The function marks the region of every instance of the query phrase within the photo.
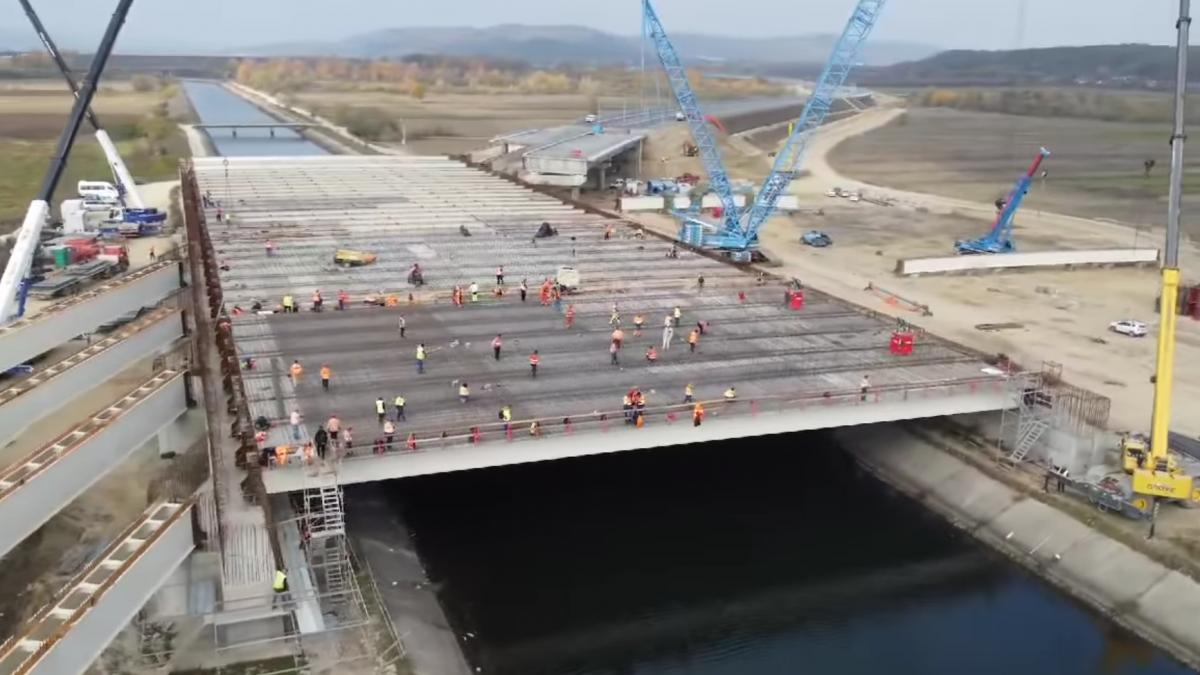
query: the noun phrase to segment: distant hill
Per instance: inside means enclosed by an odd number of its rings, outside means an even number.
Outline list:
[[[541,65],[568,63],[587,64],[632,63],[640,59],[640,38],[613,34],[580,26],[536,26],[512,24],[483,28],[453,27],[416,27],[385,29],[335,41],[269,44],[237,51],[248,55],[271,56],[335,56],[365,58],[398,57],[417,53],[514,59]],[[742,38],[690,33],[680,33],[671,37],[681,54],[690,62],[748,61],[770,63],[795,62],[824,62],[837,36],[826,35],[762,38]],[[937,52],[938,48],[926,45],[882,40],[868,43],[863,63],[882,66],[924,58]]]
[[[1174,47],[1139,44],[1123,44],[996,51],[949,50],[923,59],[860,71],[858,81],[863,84],[904,86],[923,85],[960,85],[983,86],[998,85],[1071,84],[1155,89],[1168,87],[1173,83],[1175,66]],[[1200,55],[1200,47],[1193,47],[1188,57],[1193,59]]]

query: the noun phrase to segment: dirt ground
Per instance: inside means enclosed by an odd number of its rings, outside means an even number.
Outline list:
[[[985,232],[995,209],[990,203],[890,188],[842,174],[825,159],[842,142],[888,124],[904,111],[884,106],[827,126],[813,141],[805,166],[809,174],[792,186],[804,204],[824,209],[824,216],[775,217],[762,232],[763,247],[781,266],[779,272],[801,278],[805,283],[879,311],[900,317],[936,334],[988,352],[1003,352],[1036,369],[1044,361],[1062,362],[1067,380],[1113,399],[1111,425],[1118,430],[1149,428],[1156,327],[1157,270],[1148,269],[1109,269],[1031,272],[961,277],[897,278],[893,271],[898,258],[951,255],[954,239]],[[1017,238],[1030,249],[1102,247],[1161,244],[1162,229],[1137,229],[1110,221],[1092,220],[1033,209],[1018,218]],[[1200,373],[1192,364],[1200,362],[1200,323],[1185,320],[1180,321],[1173,428],[1191,435],[1200,435],[1200,419],[1191,412],[1200,396]],[[733,155],[739,148],[727,143],[724,149],[732,176],[760,181],[770,166],[768,156]],[[888,304],[878,294],[864,290],[871,283],[930,307],[934,315],[924,317]],[[893,201],[890,207],[828,199],[823,193],[835,184]],[[1126,338],[1107,331],[1108,323],[1127,317],[1149,323],[1151,338]],[[808,228],[828,229],[836,245],[820,250],[800,245],[798,237]],[[1183,267],[1187,278],[1200,279],[1200,251],[1190,243],[1184,247]],[[676,220],[663,214],[636,217],[658,231],[675,234]],[[975,327],[990,323],[1016,323],[1016,329],[992,332]],[[670,159],[668,168],[675,173],[696,160]],[[665,150],[683,139],[657,139]],[[888,176],[908,175],[898,169]]]
[[[430,93],[421,101],[404,94],[385,91],[313,91],[294,94],[295,104],[323,115],[339,106],[380,108],[404,122],[407,130],[409,150],[415,154],[449,154],[466,152],[483,146],[493,137],[523,129],[551,126],[579,120],[588,112],[589,97],[582,95],[525,95],[513,94],[491,95],[447,94]],[[600,98],[601,108],[620,110],[623,104],[638,108],[637,101],[606,98]]]
[[[1117,123],[1090,120],[1042,118],[940,109],[916,108],[866,135],[848,139],[830,155],[830,162],[839,172],[875,184],[978,201],[992,201],[1004,195],[1044,145],[1053,153],[1042,165],[1049,175],[1035,182],[1023,208],[1136,224],[1161,223],[1165,219],[1169,169],[1169,125]],[[1185,193],[1192,193],[1185,209],[1185,223],[1191,234],[1200,234],[1200,177],[1187,175]],[[1200,167],[1200,157],[1193,151],[1187,164],[1193,173]],[[1147,178],[1143,162],[1150,158],[1157,162]]]

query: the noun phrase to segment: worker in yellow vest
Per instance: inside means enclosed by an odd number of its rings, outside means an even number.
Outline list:
[[[684,402],[685,404],[694,402],[694,387],[692,383],[688,383],[685,387],[683,404]]]
[[[469,387],[468,383],[464,381],[460,384],[458,392],[459,394],[460,402],[464,404],[469,401],[470,393]]]
[[[282,568],[277,568],[274,577],[272,586],[274,593],[272,607],[287,601],[286,594],[288,590],[287,576]]]
[[[331,378],[331,367],[327,364],[322,364],[319,372],[323,390],[328,392]]]
[[[386,405],[384,399],[381,397],[377,397],[375,404],[375,410],[377,417],[378,423],[382,425],[386,418]]]
[[[402,420],[406,421],[405,411],[406,399],[401,395],[397,395],[394,400],[394,408],[397,421]]]
[[[290,294],[285,294],[282,299],[282,304],[284,313],[295,313],[295,304],[293,296]]]

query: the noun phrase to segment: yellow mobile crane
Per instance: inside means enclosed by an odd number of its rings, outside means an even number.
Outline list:
[[[1122,443],[1123,464],[1132,475],[1133,507],[1153,518],[1159,499],[1173,500],[1191,506],[1200,503],[1200,482],[1180,467],[1178,457],[1168,448],[1180,277],[1179,260],[1181,195],[1182,191],[1186,85],[1190,19],[1190,0],[1180,0],[1180,14],[1177,22],[1178,44],[1173,133],[1171,139],[1171,165],[1167,230],[1161,275],[1160,327],[1158,337],[1151,432],[1148,447],[1144,440],[1127,436]]]

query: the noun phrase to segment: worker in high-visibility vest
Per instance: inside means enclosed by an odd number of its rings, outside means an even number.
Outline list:
[[[464,381],[460,384],[458,393],[459,393],[460,402],[465,404],[469,401],[470,393],[469,387],[468,383]]]
[[[420,374],[424,373],[425,361],[427,357],[427,351],[423,343],[420,343],[416,349],[416,353],[417,373]]]
[[[276,465],[282,467],[287,465],[290,448],[287,444],[281,444],[275,448]]]
[[[705,415],[703,404],[698,401],[694,406],[692,415],[693,421],[693,426],[697,427],[701,425]]]
[[[386,417],[386,405],[382,397],[377,397],[375,404],[375,411],[377,415],[378,423],[382,425]]]
[[[688,383],[685,387],[683,403],[685,404],[694,402],[694,387],[692,383]]]
[[[572,327],[575,316],[575,309],[573,304],[569,304],[567,308],[565,315],[565,328],[569,329]]]
[[[737,395],[736,388],[731,386],[725,390],[724,395],[724,399],[727,401],[732,401],[736,399]]]
[[[700,330],[698,329],[694,329],[690,332],[687,340],[689,345],[689,352],[694,353],[698,344],[700,336]]]
[[[537,378],[538,367],[540,363],[540,356],[538,350],[535,349],[529,356],[529,361],[531,372],[531,378]]]
[[[303,367],[298,359],[293,361],[292,365],[290,367],[290,375],[294,386],[298,385],[300,381],[304,371]]]
[[[397,395],[394,400],[394,405],[395,415],[397,420],[406,420],[405,411],[406,399],[401,395]]]
[[[282,305],[284,313],[295,313],[295,305],[293,296],[290,294],[285,294],[282,299]]]
[[[634,316],[634,336],[639,338],[642,334],[642,330],[645,322],[645,318],[643,314],[639,313]]]
[[[346,310],[348,306],[349,297],[345,290],[339,290],[337,298],[338,298],[338,310]]]
[[[320,376],[323,390],[327,392],[329,388],[332,371],[328,364],[323,364],[320,369]]]
[[[286,601],[286,595],[288,588],[287,576],[282,568],[277,568],[274,577],[272,586],[274,593],[272,605],[273,607]]]
[[[675,306],[673,310],[673,316],[672,314],[673,322],[675,327],[679,327],[680,325],[682,314],[681,308],[679,306]]]

